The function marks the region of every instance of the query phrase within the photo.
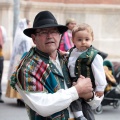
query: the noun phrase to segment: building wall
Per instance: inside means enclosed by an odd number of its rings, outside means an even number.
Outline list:
[[[59,3],[72,4],[116,4],[116,5],[120,4],[120,0],[25,0],[28,1],[41,2],[51,2],[55,3],[55,2]]]
[[[71,17],[75,18],[78,24],[84,22],[89,24],[92,26],[94,33],[94,40],[93,45],[97,48],[108,53],[110,58],[115,57],[119,57],[120,59],[120,46],[119,48],[120,42],[120,32],[119,34],[120,28],[120,1],[118,0],[109,0],[109,3],[107,2],[108,0],[81,0],[32,0],[21,0],[20,5],[20,18],[26,18],[30,19],[31,23],[32,23],[36,14],[40,11],[44,10],[48,10],[52,12],[56,17],[58,21],[58,23],[63,24],[65,24],[66,19],[70,17]],[[0,15],[2,15],[2,19],[0,19],[0,24],[4,25],[7,29],[8,37],[8,41],[4,46],[4,54],[6,59],[9,59],[11,54],[12,49],[12,45],[13,37],[12,39],[13,19],[13,2],[14,1],[10,0],[9,5],[7,2],[4,8],[3,7],[1,8],[0,6]]]

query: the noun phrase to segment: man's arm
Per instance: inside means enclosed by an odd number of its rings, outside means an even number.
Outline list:
[[[85,96],[85,94],[92,93],[90,92],[94,89],[92,89],[92,85],[90,80],[89,78],[85,78],[83,79],[79,78],[77,84],[74,86],[70,88],[65,90],[63,89],[58,90],[56,93],[51,94],[49,93],[50,94],[43,92],[26,92],[22,90],[17,86],[16,87],[18,91],[22,97],[22,98],[27,105],[32,109],[42,116],[48,116],[65,109],[70,106],[71,102],[73,102],[73,101],[78,99],[79,97],[79,96],[84,98]],[[92,96],[87,96],[87,98],[89,98]]]
[[[78,99],[78,94],[75,87],[72,87],[66,90],[62,89],[58,90],[56,93],[52,94],[48,93],[50,94],[43,92],[28,92],[21,90],[16,84],[16,87],[21,96],[24,101],[29,107],[35,111],[40,115],[44,117],[49,116],[55,113],[63,110],[70,106],[71,102]]]

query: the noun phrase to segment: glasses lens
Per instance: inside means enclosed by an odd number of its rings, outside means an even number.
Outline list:
[[[40,31],[35,33],[37,33],[41,36],[47,36],[49,34],[53,36],[57,35],[59,33],[58,30],[52,30],[50,31]]]

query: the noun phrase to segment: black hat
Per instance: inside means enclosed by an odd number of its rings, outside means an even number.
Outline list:
[[[36,16],[33,23],[33,28],[28,28],[23,31],[25,35],[29,36],[30,38],[32,33],[33,34],[34,34],[36,29],[41,28],[42,28],[57,27],[60,33],[62,34],[66,31],[67,31],[68,28],[66,26],[60,25],[58,24],[55,18],[51,12],[47,11],[41,11],[43,12],[39,12]]]

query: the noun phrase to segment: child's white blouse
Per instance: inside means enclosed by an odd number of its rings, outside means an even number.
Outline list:
[[[94,59],[91,65],[92,70],[95,80],[96,90],[94,91],[104,91],[105,88],[107,84],[104,70],[103,65],[103,61],[102,57],[98,54],[97,54]],[[74,51],[72,51],[68,61],[68,66],[71,77],[75,77],[74,71],[75,67],[75,63],[77,59],[82,53],[87,51],[88,50],[84,51],[81,51],[83,52],[79,51],[76,47],[75,49],[72,50]]]

